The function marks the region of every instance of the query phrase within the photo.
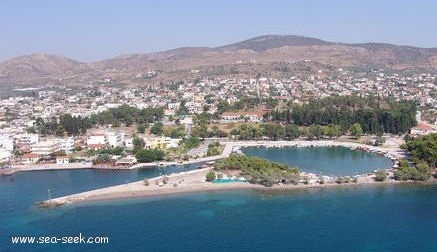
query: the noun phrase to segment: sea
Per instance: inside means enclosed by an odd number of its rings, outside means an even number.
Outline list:
[[[205,192],[142,198],[89,202],[47,209],[37,207],[33,203],[51,198],[93,189],[135,181],[161,174],[196,169],[196,166],[175,166],[162,169],[152,168],[130,171],[86,170],[72,170],[25,172],[0,177],[0,251],[221,251],[416,251],[437,251],[437,185],[387,185],[369,186],[359,185],[341,188],[306,189],[282,192],[248,190]],[[107,237],[107,244],[74,244],[62,243],[61,237]],[[11,239],[18,236],[60,238],[56,243],[14,244]]]

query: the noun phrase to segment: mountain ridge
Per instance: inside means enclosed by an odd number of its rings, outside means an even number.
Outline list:
[[[341,67],[352,67],[375,66],[399,70],[408,69],[424,69],[430,71],[437,71],[437,48],[424,48],[384,43],[358,43],[354,44],[331,42],[315,38],[293,35],[263,35],[231,44],[215,47],[182,47],[169,50],[151,53],[144,53],[128,54],[93,62],[81,62],[61,55],[45,54],[35,54],[23,55],[0,62],[0,84],[9,83],[32,83],[57,80],[62,82],[66,77],[78,82],[95,78],[132,79],[132,75],[136,75],[151,70],[160,70],[163,74],[201,67],[213,67],[231,65],[240,62],[256,62],[260,64],[269,64],[275,62],[290,62],[306,60],[310,60],[325,64],[331,64]]]

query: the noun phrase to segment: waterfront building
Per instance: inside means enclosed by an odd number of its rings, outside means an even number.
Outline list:
[[[108,145],[111,147],[119,147],[123,146],[124,138],[124,134],[120,132],[113,132],[109,131],[105,133],[105,135],[107,139]]]
[[[106,135],[102,133],[98,133],[89,136],[86,141],[87,146],[94,145],[103,145],[107,146],[109,144]]]
[[[10,162],[12,156],[11,152],[5,149],[0,149],[0,165],[2,165]]]
[[[45,141],[42,141],[35,143],[30,146],[31,153],[35,154],[44,155],[49,155],[62,150],[62,146],[60,142],[53,140],[49,140]]]
[[[34,164],[38,162],[41,157],[41,155],[32,153],[25,153],[21,158],[21,163],[24,164]]]
[[[56,159],[56,164],[62,165],[65,164],[69,164],[69,157],[67,156],[57,156]]]

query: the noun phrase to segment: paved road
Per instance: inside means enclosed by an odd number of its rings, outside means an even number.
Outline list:
[[[202,157],[206,156],[208,148],[208,145],[212,143],[214,141],[206,138],[200,145],[199,147],[192,149],[186,153],[189,154],[187,155],[194,157]]]

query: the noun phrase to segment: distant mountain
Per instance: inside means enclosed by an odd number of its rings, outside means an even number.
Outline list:
[[[285,46],[323,46],[335,44],[318,39],[300,36],[292,35],[264,35],[266,36],[261,36],[250,39],[240,42],[220,47],[216,49],[229,50],[241,50],[245,49],[254,51],[258,52],[262,52],[270,49],[279,48]]]
[[[296,69],[307,69],[307,65],[294,66],[295,62],[310,61],[320,67],[326,66],[345,67],[371,67],[386,68],[398,70],[412,70],[437,71],[437,48],[421,48],[379,43],[350,44],[329,42],[314,38],[290,35],[266,35],[236,43],[215,48],[203,47],[187,47],[154,53],[126,55],[91,63],[83,63],[62,56],[39,54],[26,55],[10,59],[0,63],[0,84],[38,84],[51,83],[80,84],[105,78],[109,78],[126,83],[137,83],[143,74],[152,70],[160,72],[156,78],[143,80],[144,84],[172,79],[176,80],[184,78],[193,77],[190,70],[199,69],[203,71],[203,76],[223,76],[248,73],[253,74],[260,73],[280,72],[280,74],[295,74]]]
[[[0,78],[4,78],[12,80],[39,78],[49,76],[59,75],[61,76],[67,73],[73,73],[88,68],[87,64],[79,62],[63,56],[43,54],[32,54],[30,55],[20,56],[1,63],[0,64]]]

